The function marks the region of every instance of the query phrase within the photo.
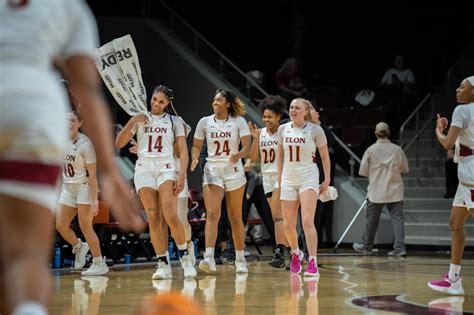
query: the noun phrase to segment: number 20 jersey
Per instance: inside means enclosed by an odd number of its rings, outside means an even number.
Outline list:
[[[276,161],[278,145],[278,133],[276,132],[272,134],[269,133],[266,127],[261,129],[259,139],[260,156],[261,160],[261,169],[262,175],[273,175],[277,174],[277,161]]]

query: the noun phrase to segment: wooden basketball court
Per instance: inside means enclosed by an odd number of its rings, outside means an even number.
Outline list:
[[[388,258],[387,256],[321,255],[318,259],[321,275],[319,280],[296,275],[290,276],[289,271],[272,268],[268,264],[269,255],[263,258],[255,256],[249,257],[249,275],[236,276],[234,267],[230,265],[218,265],[217,275],[209,276],[200,272],[195,279],[183,279],[181,268],[176,265],[173,269],[173,280],[151,280],[155,268],[153,264],[116,265],[108,275],[96,277],[85,277],[67,270],[55,271],[55,294],[51,309],[51,314],[133,314],[145,296],[167,293],[172,290],[185,294],[201,305],[205,314],[386,314],[474,314],[474,299],[471,295],[474,291],[474,262],[465,259],[462,270],[463,282],[466,297],[454,297],[435,292],[428,288],[426,283],[446,272],[449,264],[449,258],[436,258],[424,256],[410,256],[406,258]]]

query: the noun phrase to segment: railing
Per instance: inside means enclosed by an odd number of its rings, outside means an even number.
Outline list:
[[[419,163],[419,138],[421,134],[427,127],[431,123],[434,118],[434,108],[432,99],[430,93],[428,93],[404,122],[401,126],[399,132],[399,142],[404,151],[407,151],[416,140],[416,150],[415,161],[417,167]],[[415,134],[410,140],[406,141],[404,138],[404,132],[407,125],[412,122],[413,119],[415,119]],[[423,125],[422,125],[420,129],[420,111],[426,107],[429,104],[431,113],[430,114]]]
[[[335,140],[341,147],[344,150],[349,154],[350,158],[349,162],[350,170],[350,174],[351,180],[354,180],[355,174],[355,167],[356,163],[360,165],[361,163],[361,159],[338,137],[335,133],[331,131]]]
[[[168,26],[172,32],[178,34],[180,38],[193,52],[196,56],[204,61],[219,74],[220,78],[228,82],[239,90],[244,95],[248,98],[248,100],[253,106],[269,94],[259,85],[258,79],[249,74],[252,72],[244,72],[220,51],[207,40],[166,3],[162,0],[162,6],[168,11],[169,15]]]

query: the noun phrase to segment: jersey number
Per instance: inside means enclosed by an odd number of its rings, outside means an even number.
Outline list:
[[[216,146],[216,150],[215,155],[218,156],[225,154],[223,155],[228,155],[230,154],[230,150],[228,140],[225,140],[222,147],[222,149],[221,151],[220,142],[216,141],[214,142]]]
[[[275,159],[275,150],[273,149],[271,149],[267,151],[266,149],[262,149],[263,157],[263,163],[265,164],[269,163],[273,163]]]
[[[153,137],[151,136],[152,135],[148,136],[148,152],[152,152],[154,148],[158,152],[162,152],[162,147],[163,149],[162,142],[162,136],[158,136],[158,137],[155,142],[153,146],[152,147]]]
[[[289,154],[290,162],[296,161],[297,162],[301,161],[300,160],[300,146],[291,146],[290,144],[289,149]]]
[[[64,173],[65,177],[70,177],[70,178],[74,177],[75,173],[73,165],[71,163],[67,163],[64,168]]]

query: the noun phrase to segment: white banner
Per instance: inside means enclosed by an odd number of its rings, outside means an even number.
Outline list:
[[[142,80],[141,71],[137,52],[130,34],[125,36],[116,39],[95,50],[96,57],[96,66],[105,84],[117,102],[131,117],[141,113],[148,115],[146,90]]]

